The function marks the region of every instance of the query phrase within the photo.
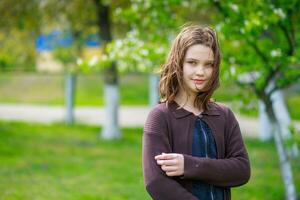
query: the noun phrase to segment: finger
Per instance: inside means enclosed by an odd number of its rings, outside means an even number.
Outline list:
[[[178,170],[178,167],[176,166],[170,166],[162,165],[161,168],[163,171],[168,172],[173,172]]]
[[[167,166],[173,165],[177,165],[178,164],[178,160],[177,159],[173,159],[171,160],[157,160],[157,164],[162,165],[169,165]]]
[[[173,171],[169,172],[166,172],[166,175],[169,176],[176,176],[180,175],[176,172],[178,171]]]
[[[158,160],[164,160],[176,158],[178,154],[175,154],[171,153],[169,154],[162,154],[155,156],[155,159]]]

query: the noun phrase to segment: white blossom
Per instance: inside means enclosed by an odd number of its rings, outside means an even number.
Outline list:
[[[121,42],[123,41],[119,39],[115,41],[115,48],[117,49],[121,48],[123,42]]]
[[[140,53],[142,54],[140,55],[147,56],[149,53],[150,52],[146,49],[142,49]]]
[[[118,15],[122,12],[122,8],[118,7],[115,9],[116,16],[117,15]]]
[[[132,4],[132,7],[133,11],[138,11],[138,5],[136,4]]]
[[[164,52],[164,48],[162,47],[158,47],[160,48],[155,49],[155,52],[158,54],[162,54]]]
[[[149,0],[145,0],[147,1],[144,1],[144,8],[148,9],[149,8],[151,7],[151,2]]]
[[[215,26],[217,27],[215,27],[217,32],[220,32],[223,26],[223,25],[224,24],[220,23]]]
[[[141,60],[139,56],[137,54],[133,54],[132,57],[132,59],[137,61],[140,60]]]
[[[274,49],[276,50],[272,50],[270,54],[271,54],[272,57],[280,57],[282,54],[280,49]]]
[[[230,7],[233,11],[238,12],[239,10],[239,9],[238,5],[234,4],[230,4]]]
[[[183,7],[189,7],[189,1],[182,1],[181,4]]]
[[[275,10],[274,8],[274,13],[282,19],[283,19],[287,16],[286,15],[281,8],[276,8]]]
[[[236,68],[233,64],[230,68],[230,71],[231,75],[235,75],[236,73]]]

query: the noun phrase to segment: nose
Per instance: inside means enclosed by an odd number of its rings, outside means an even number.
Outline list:
[[[199,75],[204,75],[205,71],[204,73],[204,66],[200,64],[200,65],[197,66],[196,70],[196,74]]]

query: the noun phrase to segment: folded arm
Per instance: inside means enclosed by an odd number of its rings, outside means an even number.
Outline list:
[[[151,197],[156,200],[196,200],[198,199],[194,196],[177,182],[174,178],[167,176],[155,159],[155,155],[156,156],[163,153],[170,153],[171,151],[170,143],[168,137],[168,132],[165,118],[163,112],[157,109],[153,109],[149,115],[144,128],[143,141],[143,169],[146,188]]]

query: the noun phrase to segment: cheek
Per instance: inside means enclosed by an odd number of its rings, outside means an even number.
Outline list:
[[[185,80],[186,76],[188,76],[188,71],[186,66],[184,66],[183,69],[183,77]]]
[[[183,74],[184,76],[188,76],[193,73],[193,68],[192,67],[188,65],[184,65],[183,68]]]
[[[186,64],[183,64],[182,71],[183,71],[183,75],[185,75],[187,71],[188,66],[187,68]]]
[[[212,77],[214,72],[213,68],[212,68],[208,70],[207,75],[208,77]]]

